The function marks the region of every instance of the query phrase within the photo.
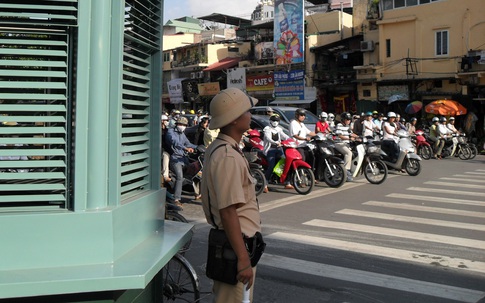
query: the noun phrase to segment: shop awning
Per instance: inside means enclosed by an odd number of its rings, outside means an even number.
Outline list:
[[[236,66],[241,60],[241,58],[239,57],[228,57],[224,59],[223,59],[216,63],[212,64],[203,70],[204,71],[218,71],[223,70]]]
[[[309,99],[305,100],[275,100],[271,102],[270,101],[270,105],[280,105],[297,104],[309,104],[316,100],[314,99]]]

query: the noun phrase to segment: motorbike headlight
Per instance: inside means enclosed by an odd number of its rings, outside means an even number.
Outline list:
[[[325,147],[321,147],[320,150],[321,153],[324,154],[331,155],[333,154],[331,150],[329,148]]]

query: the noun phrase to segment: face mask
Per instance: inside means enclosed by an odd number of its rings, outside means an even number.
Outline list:
[[[186,126],[181,125],[177,125],[177,130],[182,133],[186,128]]]
[[[169,122],[165,120],[162,122],[164,126],[168,126],[169,124]]]
[[[278,126],[279,122],[277,121],[271,121],[270,124],[274,127]]]

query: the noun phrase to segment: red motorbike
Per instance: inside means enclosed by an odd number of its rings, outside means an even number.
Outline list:
[[[297,144],[295,140],[290,138],[281,142],[282,147],[284,151],[284,156],[278,161],[268,182],[270,184],[285,184],[288,180],[298,193],[305,195],[311,192],[315,183],[315,178],[311,166],[303,160],[301,155],[297,149]]]
[[[432,157],[433,153],[433,150],[429,142],[427,142],[424,131],[422,130],[416,130],[413,142],[416,148],[417,154],[422,158],[426,160],[428,160]]]

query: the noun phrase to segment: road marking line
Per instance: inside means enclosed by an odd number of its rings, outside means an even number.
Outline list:
[[[442,180],[457,181],[464,182],[481,183],[485,183],[485,180],[468,179],[460,178],[454,178],[444,177],[439,179]]]
[[[477,175],[481,176],[485,176],[485,172],[481,173],[483,172],[465,172],[465,174]]]
[[[448,194],[463,195],[474,196],[485,197],[485,193],[477,192],[461,191],[453,190],[441,189],[433,188],[413,187],[409,187],[411,188],[407,188],[407,190],[417,191],[424,192],[435,192],[444,194]]]
[[[474,303],[483,298],[485,292],[423,281],[415,280],[370,272],[329,265],[269,254],[264,254],[260,263],[267,266],[308,274],[316,276],[335,279],[380,287],[430,296],[463,302]]]
[[[324,188],[319,190],[313,191],[307,195],[301,195],[297,194],[290,197],[279,199],[264,203],[260,204],[260,212],[264,212],[292,204],[301,202],[312,199],[339,192],[345,190],[357,187],[366,183],[362,182],[354,182],[350,184],[348,183],[339,188]]]
[[[423,184],[430,185],[436,185],[453,187],[455,186],[461,188],[482,189],[484,189],[484,186],[482,185],[469,184],[459,183],[460,184],[449,182],[430,181],[428,181],[423,183]]]
[[[265,236],[265,239],[277,240],[328,248],[359,253],[386,258],[394,259],[416,263],[421,263],[429,265],[447,267],[456,269],[476,272],[481,273],[485,273],[485,262],[474,261],[447,256],[431,254],[427,253],[393,248],[340,240],[328,238],[281,232],[276,232]]]
[[[363,217],[386,220],[404,222],[421,224],[439,226],[480,231],[485,231],[485,225],[479,224],[464,223],[460,222],[448,221],[431,219],[398,215],[365,211],[360,210],[346,209],[340,210],[335,212],[335,213],[353,216]]]
[[[485,206],[485,202],[481,201],[473,200],[468,200],[449,198],[440,197],[426,196],[412,195],[404,194],[392,193],[385,196],[395,198],[408,199],[426,201],[445,203],[457,204],[468,205],[481,206]]]
[[[423,241],[453,245],[485,250],[485,241],[470,239],[459,237],[454,237],[435,234],[426,233],[402,230],[403,229],[396,229],[373,226],[349,223],[315,219],[302,223],[306,225],[325,228],[339,229],[380,235],[394,237]]]
[[[480,213],[475,211],[471,211],[452,209],[444,208],[432,207],[402,203],[383,202],[377,201],[369,201],[362,204],[367,205],[374,206],[390,208],[400,209],[416,211],[437,213],[473,217],[481,218],[485,218],[485,213]]]
[[[485,178],[485,177],[480,176],[476,176],[464,175],[456,174],[458,175],[452,175],[456,177],[461,177],[466,178],[471,177],[480,179]]]

